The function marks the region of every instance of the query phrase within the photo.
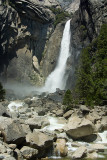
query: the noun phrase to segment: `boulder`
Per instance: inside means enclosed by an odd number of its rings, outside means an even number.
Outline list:
[[[57,109],[56,116],[62,117],[60,116],[63,116],[63,111],[64,110],[60,109],[58,111]]]
[[[0,102],[0,116],[9,117],[10,117],[9,113],[7,112],[6,107],[4,107]]]
[[[67,119],[73,114],[73,110],[70,110],[66,112],[63,116],[63,117]]]
[[[94,151],[95,152],[89,153],[87,154],[87,158],[91,159],[95,159],[98,158],[98,154]]]
[[[38,130],[34,130],[33,133],[28,133],[26,136],[26,142],[29,143],[30,143],[30,145],[34,147],[36,149],[43,149],[46,148],[44,149],[51,147],[53,143],[53,137],[48,136],[47,134],[43,133]]]
[[[99,136],[96,134],[90,134],[92,135],[88,135],[86,136],[81,138],[81,140],[89,143],[90,142],[92,142],[95,141],[93,142],[101,140],[100,136]]]
[[[3,140],[8,143],[16,143],[17,145],[22,144],[22,143],[25,139],[25,134],[19,121],[18,120],[14,120],[10,118],[4,117],[0,117],[0,131],[2,132]]]
[[[90,112],[90,110],[84,105],[80,105],[80,109],[84,115],[85,114],[86,114]]]
[[[94,133],[95,129],[94,130],[95,127],[92,123],[92,122],[84,118],[80,118],[76,116],[74,116],[74,117],[70,119],[67,125],[66,132],[66,133],[74,139],[79,139],[86,136],[91,135]]]
[[[91,143],[90,148],[97,151],[98,152],[104,152],[104,148],[105,149],[107,148],[102,144],[92,144]]]
[[[45,127],[43,126],[48,125],[50,124],[47,118],[43,117],[42,117],[36,116],[38,117],[31,118],[25,121],[26,124],[29,125],[29,126],[31,130],[35,129],[39,129],[43,127],[41,126]]]
[[[14,152],[17,158],[17,160],[23,160],[23,158],[21,152],[17,147]]]
[[[4,154],[0,154],[0,160],[17,160],[15,158],[10,155],[9,155],[5,153]]]
[[[25,122],[28,126],[29,124],[29,126],[31,130],[36,129],[40,129],[41,127],[41,121],[38,120],[40,119],[35,118],[31,118],[25,121]]]
[[[17,148],[17,145],[15,144],[10,144],[8,145],[9,147],[10,148],[14,150]]]
[[[99,116],[98,112],[94,111],[93,112],[88,114],[86,117],[86,119],[90,120],[91,122],[95,124],[97,121],[101,119],[101,116]]]
[[[29,134],[27,133],[31,132],[31,130],[29,126],[30,125],[22,124],[22,127],[25,134]]]
[[[0,155],[2,153],[6,153],[7,151],[6,147],[2,144],[0,142]]]
[[[59,156],[63,157],[67,156],[68,150],[66,144],[66,140],[64,139],[57,139],[57,142],[56,140],[55,146],[56,146],[54,151],[55,153],[55,155]],[[59,154],[60,154],[61,155],[59,155]]]
[[[87,148],[83,146],[80,147],[73,153],[72,158],[75,159],[80,159],[84,157],[87,151]]]
[[[26,159],[30,160],[32,158],[36,158],[37,153],[38,155],[38,150],[27,146],[23,146],[20,151],[21,151],[22,156]]]

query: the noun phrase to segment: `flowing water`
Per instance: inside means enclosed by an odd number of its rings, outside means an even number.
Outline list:
[[[9,110],[12,112],[16,111],[17,112],[19,107],[21,107],[25,104],[23,102],[19,101],[11,101],[9,105],[8,106]]]
[[[70,55],[70,34],[71,36],[70,29],[70,21],[69,19],[66,23],[64,30],[62,39],[61,44],[60,53],[57,65],[54,71],[48,76],[46,81],[45,84],[45,85],[42,89],[42,91],[46,92],[47,91],[51,93],[56,91],[56,88],[65,89],[66,84],[67,76],[65,76],[66,68],[66,64],[67,60]]]

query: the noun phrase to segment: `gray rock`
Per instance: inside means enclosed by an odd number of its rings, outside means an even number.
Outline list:
[[[18,120],[14,120],[10,118],[4,117],[0,117],[0,130],[1,130],[4,141],[8,143],[15,143],[19,145],[20,144],[25,140],[25,134],[19,121]]]
[[[74,0],[67,8],[66,10],[69,14],[74,13],[79,9],[80,1],[81,0]]]
[[[99,151],[100,152],[104,152],[104,150],[106,147],[102,144],[91,144],[90,147],[92,149],[97,150],[97,153]]]
[[[0,116],[9,117],[10,117],[9,113],[7,112],[6,107],[4,107],[0,102]]]
[[[30,125],[25,124],[21,124],[23,129],[24,133],[27,134],[30,132],[31,132],[31,130],[29,126]]]
[[[74,111],[72,110],[70,110],[66,112],[63,116],[63,117],[67,119],[72,115]]]
[[[99,112],[94,111],[93,112],[88,114],[86,117],[86,119],[90,120],[91,122],[95,124],[97,121],[101,119],[101,116],[97,113]]]
[[[7,148],[2,144],[0,144],[0,155],[2,152],[2,154],[7,152]]]
[[[89,113],[90,109],[89,109],[84,105],[80,105],[80,110],[84,113]]]
[[[23,158],[20,150],[16,148],[14,152],[15,152],[16,155],[18,160],[23,160]]]
[[[94,133],[95,129],[94,130],[95,127],[92,123],[92,122],[84,118],[84,119],[79,118],[77,117],[73,117],[72,119],[72,116],[67,125],[68,128],[66,129],[66,133],[74,139],[78,139],[86,136],[91,135]]]
[[[83,146],[80,147],[73,153],[72,158],[75,159],[80,159],[84,157],[87,151],[87,148]]]
[[[26,137],[26,142],[31,146],[36,149],[38,149],[39,153],[39,157],[42,157],[45,153],[46,149],[50,149],[48,148],[52,147],[53,143],[53,137],[41,132],[37,130],[34,130],[33,133],[28,133]]]
[[[107,130],[107,116],[103,116],[101,121],[102,129],[103,130]]]
[[[35,129],[39,129],[45,126],[45,125],[49,125],[49,122],[47,118],[43,117],[42,117],[36,116],[38,117],[31,118],[25,121],[26,124],[29,125],[29,126],[31,130]]]
[[[29,159],[30,160],[30,159],[35,157],[35,159],[38,153],[38,150],[27,146],[23,146],[20,151],[21,151],[21,153],[25,159]]]
[[[14,150],[16,149],[17,145],[15,144],[10,144],[8,145],[9,147],[10,148]]]
[[[63,112],[64,113],[62,109],[59,109],[58,111],[57,109],[56,116],[60,117],[63,116]]]

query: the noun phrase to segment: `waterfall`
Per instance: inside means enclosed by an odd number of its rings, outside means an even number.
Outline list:
[[[63,37],[62,38],[60,52],[59,57],[55,70],[52,72],[51,73],[47,78],[46,83],[45,81],[45,86],[42,88],[44,92],[47,91],[51,93],[55,92],[56,90],[56,88],[65,89],[67,77],[65,76],[66,68],[66,64],[67,60],[70,55],[70,34],[71,36],[70,29],[70,21],[69,19],[66,23],[63,33]]]

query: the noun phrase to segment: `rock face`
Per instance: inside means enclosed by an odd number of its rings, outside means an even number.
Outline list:
[[[65,22],[58,24],[55,29],[46,45],[44,52],[43,65],[42,64],[43,75],[46,77],[53,71],[56,65],[56,64],[60,50],[60,46],[62,37],[63,31],[65,24]]]
[[[74,13],[79,9],[80,1],[81,0],[75,0],[68,6],[70,7],[67,7],[66,11],[69,13]]]
[[[55,16],[54,15],[50,9],[49,11],[49,7],[60,7],[59,3],[56,0],[52,1],[47,0],[43,1],[23,0],[25,1],[19,0],[21,1],[17,0],[15,1],[11,0],[9,4],[6,4],[1,2],[0,7],[0,32],[1,36],[0,45],[0,77],[4,83],[9,80],[18,81],[22,83],[34,83],[34,82],[38,85],[42,84],[44,80],[43,79],[40,74],[39,68],[40,62],[42,58],[42,54],[44,51],[45,45],[47,40],[53,29],[53,25],[51,25],[51,23]],[[35,60],[34,56],[37,58],[35,62]]]
[[[68,128],[66,131],[66,133],[74,139],[79,139],[86,136],[91,135],[94,133],[94,127],[92,123],[92,122],[84,118],[85,119],[81,119],[77,117],[73,117],[73,119],[71,116],[71,120],[70,118],[67,126]]]
[[[83,48],[87,46],[91,41],[97,37],[101,28],[102,24],[107,23],[107,10],[106,3],[107,5],[107,0],[101,0],[103,1],[95,0],[80,0],[80,4],[79,8],[73,15],[71,21],[71,46],[72,54],[69,60],[70,63],[68,63],[69,73],[69,77],[67,83],[67,87],[69,88],[73,88],[75,84],[75,69],[79,60],[79,56],[82,49]],[[69,67],[70,66],[72,67]],[[70,82],[72,83],[69,83]]]

